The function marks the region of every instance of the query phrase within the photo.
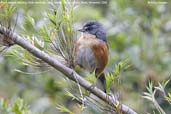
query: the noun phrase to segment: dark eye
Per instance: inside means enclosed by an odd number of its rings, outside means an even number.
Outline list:
[[[87,31],[91,31],[92,29],[92,27],[86,27],[85,30]]]

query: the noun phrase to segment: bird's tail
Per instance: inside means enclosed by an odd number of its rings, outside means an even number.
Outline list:
[[[97,87],[106,93],[106,80],[105,75],[106,74],[102,73],[98,76],[97,75],[95,76],[99,79],[96,80],[98,80],[97,83]]]

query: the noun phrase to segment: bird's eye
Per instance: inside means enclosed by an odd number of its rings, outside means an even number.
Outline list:
[[[93,28],[89,27],[86,27],[85,30],[87,31],[89,31]]]
[[[89,28],[86,28],[86,31],[89,31]]]

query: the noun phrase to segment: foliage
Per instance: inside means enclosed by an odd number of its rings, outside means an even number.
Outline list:
[[[160,105],[159,105],[155,96],[156,96],[157,91],[161,92],[163,95],[164,100],[166,100],[169,104],[170,102],[170,93],[169,92],[167,93],[165,92],[165,88],[167,84],[168,84],[170,80],[168,80],[164,82],[161,84],[162,83],[158,83],[158,86],[154,86],[152,82],[149,82],[149,85],[147,87],[147,92],[144,92],[143,98],[147,99],[148,100],[153,103],[155,107],[158,111],[160,114],[166,114],[166,113]]]
[[[120,73],[121,75],[122,71],[127,70],[130,66],[128,60],[123,60],[125,61],[121,61],[117,64],[115,66],[114,71],[113,69],[112,73],[108,73],[106,76],[106,91],[109,92],[111,87],[112,87],[112,83],[114,82],[118,82],[116,83],[120,84],[121,78]]]
[[[18,98],[12,102],[10,103],[6,100],[8,99],[1,98],[0,101],[0,112],[4,114],[34,114],[30,112],[30,111],[24,102],[23,99]]]
[[[59,60],[64,64],[73,67],[74,45],[75,40],[81,35],[75,31],[89,20],[97,20],[104,24],[104,25],[107,30],[107,37],[110,51],[109,62],[107,68],[107,73],[106,90],[115,94],[121,102],[129,105],[139,113],[163,113],[162,110],[166,113],[170,113],[171,107],[171,92],[170,94],[171,86],[170,81],[161,82],[170,78],[171,60],[171,44],[170,35],[171,31],[170,12],[170,1],[166,0],[167,4],[149,4],[147,0],[130,0],[126,1],[120,0],[110,0],[108,4],[66,4],[71,0],[62,0],[61,4],[16,4],[10,5],[4,4],[0,4],[0,23],[18,33],[26,40],[38,48]],[[29,109],[30,109],[37,113],[46,113],[50,114],[66,112],[80,113],[81,112],[97,114],[101,112],[104,107],[97,106],[94,104],[104,104],[88,102],[88,108],[85,104],[77,105],[76,101],[80,103],[89,95],[86,91],[70,81],[68,79],[62,78],[61,74],[53,70],[46,64],[33,56],[19,46],[13,46],[6,49],[4,56],[0,56],[0,92],[1,90],[0,96],[4,96],[10,99],[15,96],[20,97],[30,105]],[[86,79],[92,83],[96,82],[95,74],[87,74],[80,72]],[[14,103],[10,104],[8,102],[3,104],[9,109]],[[143,96],[155,105],[152,105],[141,96],[144,91],[146,91]],[[17,110],[22,110],[22,109],[19,105]],[[63,104],[56,106],[59,108],[55,109],[56,104]],[[131,69],[126,69],[130,66],[131,64]],[[28,110],[26,106],[23,110]],[[25,107],[24,102],[22,107]],[[90,97],[88,101],[92,100]],[[150,79],[151,83],[148,83]]]
[[[50,20],[51,24],[50,23],[51,29],[51,36],[48,37],[50,42],[52,45],[52,49],[54,49],[56,53],[60,55],[66,61],[68,66],[73,67],[74,65],[75,46],[74,46],[76,39],[77,36],[73,26],[74,22],[73,21],[73,12],[75,7],[76,7],[74,3],[69,4],[65,4],[65,2],[71,2],[71,0],[66,0],[68,1],[62,0],[61,0],[61,4],[59,8],[58,9],[55,5],[54,8],[52,11],[52,13],[48,13],[47,15],[49,20]]]
[[[62,112],[64,112],[70,114],[75,114],[69,110],[69,109],[62,105],[58,105],[57,108],[59,110]]]
[[[2,9],[0,12],[1,19],[0,17],[1,24],[2,24],[8,28],[11,28],[11,21],[13,20],[9,20],[12,18],[13,14],[15,11],[16,10],[14,6],[13,5],[9,5],[4,3],[4,6],[0,9]]]

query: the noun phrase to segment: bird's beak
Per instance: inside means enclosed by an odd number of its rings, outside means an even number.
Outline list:
[[[83,32],[85,32],[85,29],[81,28],[82,29],[78,29],[78,31]]]

